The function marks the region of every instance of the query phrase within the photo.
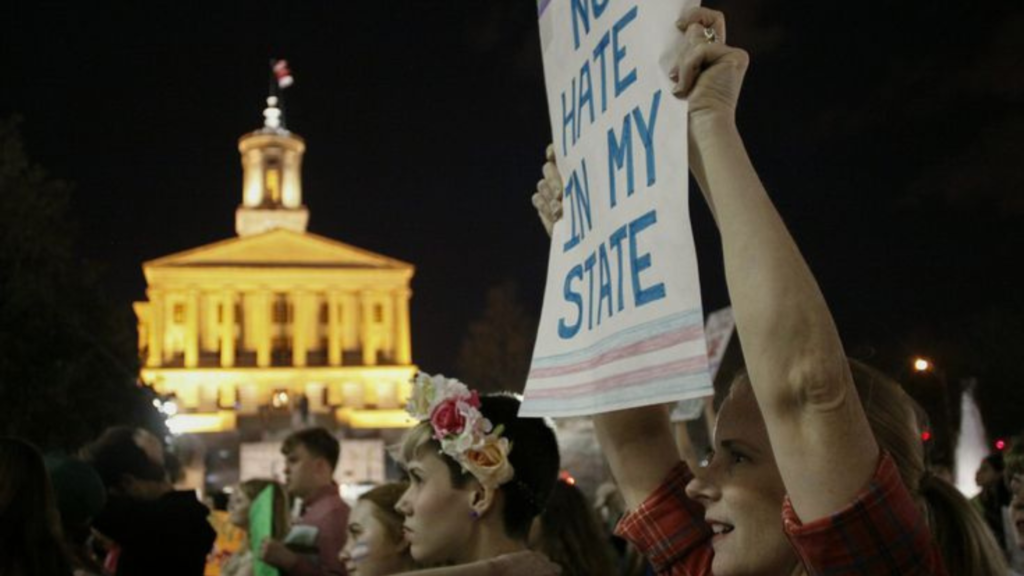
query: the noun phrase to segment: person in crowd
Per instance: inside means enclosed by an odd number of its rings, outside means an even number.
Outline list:
[[[313,427],[294,432],[284,440],[281,451],[285,458],[286,488],[290,496],[299,498],[302,502],[302,513],[294,522],[286,540],[267,539],[261,545],[261,560],[280,569],[290,576],[342,576],[346,573],[337,555],[345,543],[345,531],[350,511],[340,496],[339,487],[333,478],[340,454],[340,443],[329,431],[321,427]]]
[[[985,520],[997,541],[1001,543],[1005,541],[1004,509],[1008,507],[1011,497],[1008,486],[1003,480],[1004,464],[1002,454],[994,453],[985,457],[980,464],[975,476],[976,483],[981,490],[979,494],[971,499],[972,504]]]
[[[1004,464],[1003,472],[1005,485],[1009,488],[1011,499],[1009,506],[1004,515],[1005,548],[1009,556],[1012,569],[1018,574],[1024,575],[1024,436],[1019,436],[1012,440],[1003,456]]]
[[[615,563],[610,545],[597,521],[593,508],[589,506],[583,492],[574,485],[560,479],[555,486],[544,510],[533,522],[528,541],[530,548],[542,553],[562,568],[562,576],[615,576]]]
[[[61,526],[67,548],[71,556],[75,576],[102,576],[104,571],[100,561],[93,552],[92,521],[103,509],[107,500],[106,489],[102,480],[93,467],[79,459],[61,454],[48,454],[43,458],[52,484],[61,521]]]
[[[253,543],[249,540],[250,530],[250,507],[266,488],[271,490],[272,523],[270,537],[280,540],[286,537],[289,527],[289,516],[288,501],[283,486],[273,480],[256,478],[240,482],[231,493],[228,503],[229,522],[247,534],[241,548],[227,559],[221,569],[221,576],[251,576],[253,572]]]
[[[533,518],[542,512],[557,479],[560,458],[554,432],[541,418],[518,418],[519,399],[505,394],[479,396],[457,380],[419,374],[415,379],[408,411],[420,423],[407,431],[400,444],[398,458],[409,474],[410,484],[395,508],[405,516],[403,526],[413,559],[424,565],[441,567],[416,573],[456,576],[495,575],[545,576],[559,574],[559,568],[540,553],[529,550],[526,542]]]
[[[395,508],[400,498],[408,487],[405,483],[389,483],[372,488],[359,496],[352,511],[347,528],[348,534],[345,546],[338,558],[344,563],[349,576],[385,576],[413,570],[417,567],[409,551],[409,543],[404,537],[402,525],[404,518]]]
[[[630,512],[621,521],[617,531],[644,551],[658,574],[715,575],[793,574],[960,575],[1006,574],[1002,558],[982,520],[953,486],[927,474],[912,401],[893,381],[862,364],[848,361],[824,297],[750,163],[735,123],[736,104],[749,59],[745,51],[726,45],[725,17],[718,12],[700,7],[687,12],[676,25],[685,34],[672,77],[675,95],[688,101],[690,166],[721,232],[726,278],[748,371],[735,381],[719,412],[712,453],[703,467],[692,471],[677,457],[666,406],[653,406],[596,415],[595,430]],[[533,202],[549,232],[559,216],[562,183],[549,148],[549,159]]]
[[[83,451],[86,460],[96,469],[108,492],[107,504],[93,522],[94,529],[117,544],[119,552],[116,562],[116,576],[199,576],[204,573],[207,554],[213,546],[216,534],[207,519],[210,510],[198,500],[194,491],[173,489],[164,467],[163,447],[159,439],[143,429],[119,426],[107,430]]]
[[[632,544],[615,534],[615,528],[626,511],[625,503],[617,486],[614,482],[608,481],[599,485],[595,493],[595,501],[594,505],[602,524],[601,528],[616,555],[617,573],[623,576],[642,576],[653,574],[645,558]]]
[[[18,438],[0,437],[0,574],[7,576],[70,576],[72,572],[71,558],[64,545],[60,521],[50,480],[41,454],[30,444]]]

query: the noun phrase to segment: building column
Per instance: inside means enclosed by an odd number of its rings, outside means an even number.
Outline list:
[[[331,366],[338,366],[342,365],[343,352],[341,333],[341,328],[339,318],[339,300],[337,291],[332,290],[327,293],[328,319],[328,364]]]
[[[187,291],[185,311],[186,320],[185,333],[185,342],[184,359],[185,367],[193,368],[198,366],[199,332],[198,320],[199,314],[199,292],[193,288]]]
[[[163,352],[164,344],[166,307],[164,294],[163,290],[150,289],[148,293],[150,302],[149,309],[149,326],[147,367],[157,367],[163,365]]]
[[[222,294],[221,302],[220,347],[220,363],[221,367],[233,367],[235,363],[235,326],[236,322],[235,315],[236,296],[234,292],[230,290],[225,290]]]
[[[394,340],[395,362],[400,365],[407,365],[411,363],[411,345],[409,311],[409,303],[411,295],[411,290],[405,288],[395,291],[394,296],[393,314],[394,328]]]
[[[256,349],[256,361],[258,367],[269,367],[271,363],[271,333],[272,315],[270,309],[270,291],[265,289],[259,289],[254,294],[253,308],[255,313],[254,324],[254,329]]]
[[[377,361],[377,347],[372,328],[373,314],[373,303],[370,292],[364,291],[360,293],[360,314],[359,323],[363,365],[369,366],[376,365]]]
[[[309,292],[304,290],[291,291],[289,296],[293,303],[292,342],[292,362],[294,366],[307,366],[307,359],[308,340],[310,313],[309,305],[310,297]]]

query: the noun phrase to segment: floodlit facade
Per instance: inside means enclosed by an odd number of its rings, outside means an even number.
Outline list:
[[[275,98],[268,99],[265,127],[240,138],[239,145],[244,176],[242,202],[236,213],[236,237],[143,263],[147,300],[133,304],[138,321],[139,351],[145,364],[140,377],[177,410],[167,422],[174,432],[222,432],[287,420],[299,411],[305,421],[359,428],[393,428],[411,425],[403,409],[414,370],[411,358],[409,302],[413,265],[307,232],[309,214],[302,202],[301,165],[305,142],[279,125]]]

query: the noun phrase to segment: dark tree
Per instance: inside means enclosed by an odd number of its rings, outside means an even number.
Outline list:
[[[26,155],[16,119],[0,120],[0,434],[23,437],[46,449],[59,448],[74,450],[112,424],[144,425],[158,432],[166,430],[151,403],[149,390],[137,386],[138,362],[130,311],[116,308],[107,299],[93,266],[76,255],[74,223],[69,211],[70,185],[47,176],[40,167],[32,164]]]
[[[530,363],[538,325],[538,321],[519,300],[515,283],[508,281],[488,290],[483,316],[470,324],[467,336],[463,340],[456,363],[459,378],[480,392],[504,391],[523,392]]]

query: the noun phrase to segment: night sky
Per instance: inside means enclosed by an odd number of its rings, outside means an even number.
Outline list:
[[[242,199],[237,137],[260,126],[267,89],[267,59],[288,58],[297,83],[286,92],[288,127],[305,138],[304,201],[311,213],[310,231],[416,264],[412,315],[414,359],[426,370],[450,372],[467,323],[481,314],[487,288],[510,279],[518,283],[523,302],[539,316],[548,242],[530,204],[549,134],[534,1],[478,0],[473,1],[212,3],[142,2],[98,10],[89,3],[14,2],[0,9],[1,117],[19,113],[29,154],[52,175],[76,183],[73,203],[82,254],[101,265],[111,295],[126,306],[143,296],[142,261],[234,236],[234,211]],[[1005,1],[974,9],[966,2],[907,1],[881,4],[739,0],[708,4],[730,15],[729,40],[753,54],[738,118],[754,162],[822,284],[849,348],[862,356],[897,357],[955,346],[971,318],[1021,303],[1016,271],[1024,243],[1024,173],[1019,145],[1024,132],[1024,3]],[[693,200],[706,310],[727,304],[716,234],[705,207]]]

